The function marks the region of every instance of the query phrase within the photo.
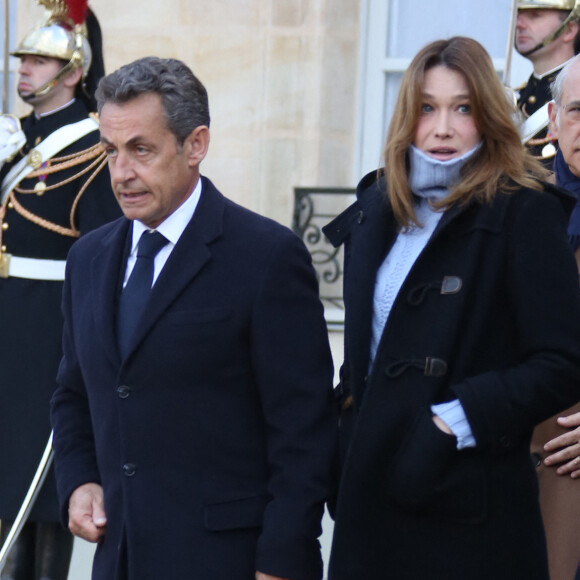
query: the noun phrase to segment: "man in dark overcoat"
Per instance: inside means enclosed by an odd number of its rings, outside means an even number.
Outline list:
[[[111,190],[105,156],[99,144],[98,122],[88,116],[91,109],[89,93],[103,71],[98,23],[91,13],[88,18],[92,47],[84,32],[77,34],[54,15],[24,38],[13,54],[20,58],[18,95],[33,108],[21,121],[22,130],[18,130],[15,118],[2,116],[4,154],[13,146],[14,159],[6,161],[1,174],[0,242],[0,365],[2,376],[0,391],[0,517],[2,524],[0,539],[4,540],[27,492],[50,435],[49,400],[56,387],[56,374],[62,353],[62,318],[60,308],[66,258],[70,248],[79,236],[119,216],[120,211]],[[72,548],[73,537],[60,523],[54,476],[50,471],[43,489],[18,540],[12,549],[1,577],[13,580],[66,580]]]
[[[323,505],[330,492],[336,426],[331,384],[332,368],[326,328],[310,257],[301,241],[289,230],[226,199],[198,170],[209,145],[209,111],[206,89],[182,62],[150,57],[129,64],[102,80],[98,92],[102,142],[107,152],[113,187],[125,217],[94,232],[77,243],[68,260],[63,305],[65,321],[64,352],[52,405],[57,478],[63,519],[76,535],[98,543],[93,568],[93,580],[201,579],[208,580],[314,580],[322,577],[319,537]],[[157,253],[144,249],[153,238],[160,241]]]

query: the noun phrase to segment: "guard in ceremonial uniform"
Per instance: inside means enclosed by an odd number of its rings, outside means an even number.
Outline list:
[[[119,216],[120,210],[112,192],[104,153],[99,143],[98,122],[88,114],[93,108],[90,96],[103,72],[100,33],[97,21],[84,4],[67,6],[63,0],[38,0],[49,10],[48,21],[28,34],[12,54],[20,58],[18,93],[21,98],[32,106],[33,112],[23,119],[19,130],[17,118],[3,116],[0,120],[0,154],[3,158],[0,216],[0,442],[0,500],[1,540],[5,538],[30,485],[50,434],[49,405],[61,356],[62,322],[60,308],[65,262],[69,249],[79,236]],[[4,580],[66,580],[72,551],[72,535],[60,525],[53,471],[51,471],[0,577]]]
[[[550,86],[565,63],[574,56],[579,29],[578,22],[580,15],[580,0],[519,0],[518,5],[518,14],[516,23],[515,42],[515,49],[533,64],[534,70],[527,83],[516,89],[518,107],[521,111],[524,119],[521,131],[523,141],[530,149],[533,155],[538,158],[551,170],[558,144],[549,133],[547,105],[551,98]]]

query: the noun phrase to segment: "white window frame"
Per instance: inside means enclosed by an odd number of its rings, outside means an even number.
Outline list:
[[[385,76],[391,73],[404,72],[410,63],[413,55],[408,58],[386,58],[387,50],[390,10],[390,0],[361,0],[361,27],[360,34],[358,98],[357,126],[353,174],[355,183],[364,175],[382,165],[382,153],[388,121],[385,111],[386,87]],[[512,56],[512,86],[520,84],[528,77],[531,71],[531,64],[514,52]],[[506,57],[492,59],[495,68],[499,73],[503,72]],[[474,18],[481,5],[474,2]]]

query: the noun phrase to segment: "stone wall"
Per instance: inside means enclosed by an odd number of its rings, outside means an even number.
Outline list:
[[[244,205],[288,225],[292,217],[293,187],[298,186],[351,186],[354,182],[353,170],[356,100],[359,57],[359,26],[360,0],[143,0],[138,3],[115,0],[91,0],[91,6],[99,18],[103,30],[106,67],[110,71],[138,57],[149,55],[180,58],[190,66],[208,88],[212,118],[212,144],[201,169],[226,195]],[[19,5],[19,39],[42,14],[33,0],[22,0]]]

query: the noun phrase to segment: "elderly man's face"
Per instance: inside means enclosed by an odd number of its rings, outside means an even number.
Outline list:
[[[183,145],[179,146],[172,132],[167,128],[160,95],[152,93],[146,93],[123,104],[108,103],[103,106],[100,117],[101,142],[108,156],[112,187],[123,212],[128,219],[135,219],[154,229],[179,207],[192,192],[199,177],[199,164],[205,155],[209,140],[208,127],[197,127],[186,139]]]
[[[557,139],[564,158],[573,174],[580,178],[580,63],[576,63],[569,71],[564,83],[562,97],[562,101],[559,106],[551,102],[549,108],[550,120],[550,128],[553,135]]]

